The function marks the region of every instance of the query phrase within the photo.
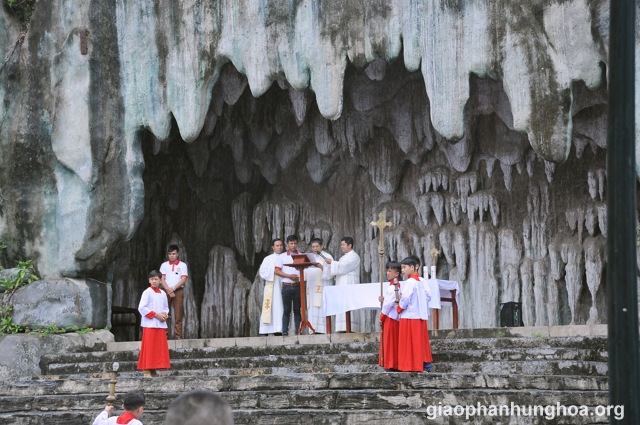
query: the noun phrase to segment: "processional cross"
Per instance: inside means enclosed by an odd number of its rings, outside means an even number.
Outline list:
[[[383,285],[384,263],[383,259],[384,255],[384,241],[383,234],[384,228],[392,226],[392,223],[385,221],[383,213],[379,213],[379,217],[378,221],[372,221],[370,224],[371,226],[378,227],[380,233],[379,236],[379,263],[380,270],[379,274],[380,280],[380,296],[383,296]],[[382,302],[381,305],[382,308]]]
[[[371,226],[378,227],[379,231],[379,257],[380,269],[379,273],[380,283],[380,296],[383,297],[383,289],[384,255],[384,240],[383,236],[384,228],[392,226],[392,223],[385,221],[383,213],[379,213],[379,217],[378,221],[372,221],[370,224]],[[381,322],[380,331],[380,342],[381,348],[383,348],[383,325]],[[380,360],[381,364],[384,364],[384,349],[381,349],[380,352],[382,356]],[[381,310],[383,304],[381,300]],[[396,293],[397,295],[397,288]]]

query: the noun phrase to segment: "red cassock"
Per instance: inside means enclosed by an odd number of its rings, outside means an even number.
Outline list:
[[[428,344],[428,334],[425,342],[426,322],[420,319],[401,319],[399,323],[398,338],[398,370],[409,372],[422,372],[424,369],[424,363],[427,356],[425,352],[428,351],[428,358],[431,358],[430,348]]]
[[[165,328],[151,328],[145,327],[143,330],[142,342],[139,357],[137,368],[139,370],[143,370],[166,369],[170,368],[170,362],[167,338]]]
[[[424,323],[423,330],[422,347],[423,345],[423,361],[426,363],[432,363],[433,361],[430,345],[430,341],[428,333],[428,321],[421,321]]]
[[[383,367],[386,369],[398,369],[398,341],[399,321],[392,319],[385,315],[381,314],[381,319],[383,319],[383,340],[379,350],[379,366]]]
[[[401,313],[398,334],[398,370],[409,372],[424,372],[424,363],[432,363],[432,358],[426,318],[428,309],[426,296],[428,292],[417,274],[411,274],[405,283],[405,288],[397,308],[398,313]]]
[[[166,293],[155,287],[151,286],[143,292],[138,309],[141,315],[143,334],[137,369],[142,370],[166,369],[170,368],[169,352],[166,333],[167,327],[167,323],[155,318],[156,312],[165,313],[169,312]]]

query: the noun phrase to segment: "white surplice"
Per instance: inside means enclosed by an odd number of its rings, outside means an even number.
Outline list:
[[[259,334],[282,333],[282,326],[283,306],[281,288],[281,280],[279,276],[275,275],[275,267],[278,263],[278,258],[280,254],[273,253],[264,259],[259,270],[259,275],[264,281],[264,286],[268,282],[273,282],[273,288],[271,304],[271,312],[270,323],[264,323],[262,319],[262,314],[260,317],[260,325]],[[264,297],[266,293],[263,297],[263,307],[264,305]]]
[[[117,419],[118,421],[119,416],[113,416],[109,417],[109,413],[105,410],[98,415],[94,421],[92,425],[113,425],[117,424]],[[136,419],[131,419],[128,423],[128,425],[142,425],[142,422]]]
[[[360,256],[353,250],[352,250],[345,254],[337,261],[333,261],[331,264],[331,275],[335,277],[335,286],[346,285],[355,285],[360,283]],[[334,332],[346,331],[346,314],[336,315]],[[352,332],[360,332],[360,324],[358,318],[361,315],[355,314],[351,314],[351,328]]]
[[[323,265],[323,269],[316,267],[310,267],[304,270],[305,276],[305,282],[307,290],[307,319],[311,324],[317,333],[326,333],[326,317],[324,314],[324,307],[322,303],[323,297],[323,288],[327,286],[333,286],[333,277],[331,274],[331,268],[321,256],[313,254],[306,254],[310,256],[314,255],[315,259],[310,259]],[[333,261],[333,257],[325,251],[322,251],[323,256]]]

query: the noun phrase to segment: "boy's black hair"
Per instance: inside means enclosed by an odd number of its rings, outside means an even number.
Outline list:
[[[414,267],[417,266],[419,267],[420,263],[419,260],[417,260],[415,256],[409,256],[402,260],[401,263],[402,265],[406,265]]]
[[[392,269],[399,273],[401,273],[401,265],[399,262],[395,261],[389,261],[386,265],[386,269]]]
[[[159,271],[155,270],[154,270],[149,273],[149,278],[155,277],[162,278],[162,275]]]
[[[168,246],[167,253],[169,253],[175,251],[179,253],[179,249],[178,245],[173,244]]]
[[[280,241],[284,243],[281,238],[276,238],[272,240],[271,243],[271,247],[273,247],[277,241]]]
[[[348,245],[350,245],[353,249],[354,243],[354,241],[352,237],[343,237],[341,240],[342,243],[343,241]]]
[[[417,262],[417,266],[420,267],[421,263],[421,259],[419,257],[415,255],[412,255],[407,258],[412,258]]]
[[[324,245],[322,239],[318,238],[313,238],[310,243],[310,244],[317,243],[318,243],[318,244],[323,246]]]
[[[140,407],[145,405],[145,400],[146,402],[145,396],[143,391],[139,390],[133,390],[128,392],[124,396],[124,409],[127,411],[131,411],[135,410]]]
[[[288,242],[292,242],[293,241],[298,242],[298,240],[297,236],[293,235],[288,235],[290,236],[287,236],[286,240],[287,244]]]

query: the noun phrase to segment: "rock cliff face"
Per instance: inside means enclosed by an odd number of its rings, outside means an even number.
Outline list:
[[[439,247],[438,275],[462,283],[462,327],[496,326],[499,302],[523,301],[525,324],[605,323],[606,169],[606,72],[608,40],[608,4],[607,0],[422,2],[412,0],[334,1],[216,1],[124,0],[101,2],[56,0],[38,3],[25,39],[5,9],[0,14],[0,49],[4,60],[0,73],[0,233],[14,256],[34,258],[44,278],[91,277],[112,282],[114,305],[136,306],[149,270],[159,267],[169,241],[179,241],[189,262],[191,291],[187,296],[185,332],[192,337],[248,335],[257,316],[251,282],[272,238],[298,234],[303,247],[315,236],[323,237],[331,253],[338,255],[341,236],[353,236],[362,259],[362,281],[377,280],[377,235],[368,223],[382,211],[394,225],[386,235],[388,258],[399,259],[413,253],[430,263],[429,249]],[[217,302],[226,306],[210,316]],[[362,318],[373,328],[375,319]]]

